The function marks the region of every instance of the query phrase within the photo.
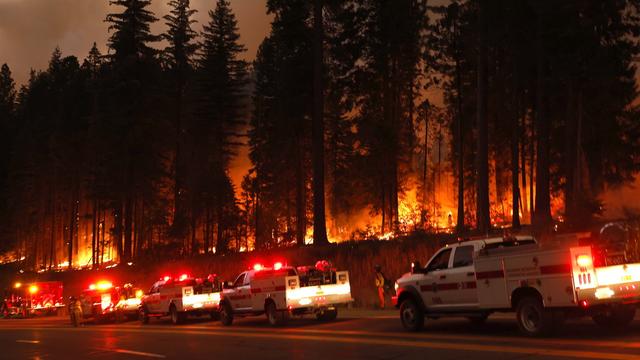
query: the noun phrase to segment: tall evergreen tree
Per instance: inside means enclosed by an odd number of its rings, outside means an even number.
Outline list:
[[[324,0],[314,0],[313,17],[314,25],[313,58],[313,73],[314,81],[313,102],[312,125],[312,152],[313,174],[313,234],[314,244],[319,245],[328,243],[326,226],[325,201],[325,159],[324,155],[325,151],[324,100],[324,20],[323,12],[324,6]]]
[[[218,0],[215,9],[209,12],[210,21],[203,27],[203,40],[201,53],[198,64],[195,119],[190,131],[195,149],[192,153],[196,156],[191,158],[189,174],[196,183],[191,185],[192,226],[196,218],[202,212],[200,200],[211,203],[215,211],[218,230],[216,252],[223,253],[228,252],[228,225],[225,219],[227,209],[232,208],[234,197],[227,172],[230,160],[235,154],[240,127],[244,124],[242,113],[247,81],[247,63],[239,57],[246,49],[239,41],[239,34],[236,19],[227,0]],[[192,227],[192,245],[195,245],[194,226]]]
[[[0,217],[5,219],[9,216],[7,212],[9,165],[11,162],[11,149],[13,141],[15,127],[14,120],[16,101],[16,90],[14,81],[8,64],[3,64],[0,69],[0,168]],[[0,250],[6,250],[16,245],[12,240],[9,244],[10,239],[8,225],[7,221],[0,221]]]
[[[173,198],[174,202],[172,232],[173,236],[184,239],[187,231],[187,219],[185,199],[185,186],[186,168],[184,150],[184,130],[185,116],[188,112],[187,94],[189,81],[193,71],[193,58],[198,48],[198,44],[194,42],[197,34],[192,28],[192,24],[197,22],[191,18],[197,11],[190,8],[190,0],[173,0],[168,3],[171,8],[170,14],[164,16],[168,30],[163,36],[169,43],[164,52],[168,63],[170,100],[173,105],[172,113],[175,142],[173,158]]]
[[[161,136],[167,127],[161,116],[153,117],[160,114],[157,88],[160,71],[156,50],[150,47],[150,43],[159,40],[158,36],[151,34],[150,27],[157,19],[147,8],[151,5],[151,0],[112,0],[110,4],[120,7],[121,11],[109,14],[106,19],[112,34],[109,40],[109,46],[112,51],[112,70],[107,97],[112,106],[107,107],[110,133],[104,138],[110,144],[106,148],[112,153],[108,155],[109,173],[113,174],[112,189],[113,193],[112,208],[116,219],[114,231],[121,261],[129,261],[133,253],[135,227],[143,227],[144,221],[134,221],[146,207],[146,214],[159,195],[154,189],[165,172],[161,157],[166,142]],[[119,134],[128,134],[124,138]]]

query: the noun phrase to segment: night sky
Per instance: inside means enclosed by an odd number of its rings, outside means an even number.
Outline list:
[[[0,64],[7,63],[10,67],[17,83],[22,84],[27,80],[30,68],[41,69],[46,67],[51,53],[57,45],[64,55],[75,55],[82,61],[95,41],[102,52],[107,53],[106,43],[109,35],[108,24],[104,22],[107,13],[121,11],[115,6],[108,6],[109,0],[0,0]],[[266,0],[229,0],[238,19],[242,42],[247,47],[246,60],[253,61],[258,46],[268,33],[271,17],[266,14]],[[215,6],[216,0],[191,0],[192,7],[200,12],[194,18],[199,22],[193,26],[195,30],[200,31],[203,22],[208,20],[207,12]],[[162,33],[165,29],[163,17],[168,13],[167,0],[154,0],[151,9],[160,20],[154,24],[153,33]],[[155,46],[160,48],[164,45],[159,43]]]

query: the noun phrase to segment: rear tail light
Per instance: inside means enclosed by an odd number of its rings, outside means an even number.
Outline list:
[[[576,263],[579,267],[584,268],[586,268],[592,266],[593,262],[592,257],[588,255],[578,255],[576,259]]]

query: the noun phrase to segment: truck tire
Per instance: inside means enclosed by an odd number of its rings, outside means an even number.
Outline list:
[[[220,305],[220,318],[221,324],[225,326],[229,326],[232,325],[233,321],[233,311],[229,303],[225,302]]]
[[[406,330],[414,332],[420,331],[424,326],[424,319],[425,321],[424,311],[420,305],[412,298],[408,298],[401,302],[400,311],[400,319],[403,326]]]
[[[265,307],[265,311],[269,324],[273,326],[280,326],[285,325],[288,321],[288,312],[284,311],[278,311],[274,302],[269,300]]]
[[[121,312],[123,311],[116,311],[114,317],[115,319],[115,323],[121,323],[125,321],[125,315]]]
[[[316,314],[316,318],[320,321],[332,321],[336,319],[338,314],[338,312],[337,308],[332,308],[334,309],[326,309]]]
[[[149,316],[148,309],[147,311],[146,306],[144,306],[140,308],[139,314],[139,318],[142,324],[149,324],[150,317]]]
[[[172,304],[170,307],[170,314],[171,320],[174,325],[177,325],[183,323],[185,319],[186,315],[185,313],[178,312],[176,306]]]
[[[633,320],[635,316],[636,310],[634,306],[625,305],[610,309],[609,311],[597,313],[592,316],[593,321],[599,326],[609,329],[623,329],[629,326],[629,325]]]
[[[553,331],[554,318],[554,314],[547,309],[545,309],[540,299],[532,296],[527,296],[518,302],[516,311],[518,326],[521,332],[526,335],[532,337],[537,337],[549,335]]]

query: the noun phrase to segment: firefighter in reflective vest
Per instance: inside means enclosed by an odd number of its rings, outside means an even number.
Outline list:
[[[82,305],[81,301],[77,298],[72,296],[71,298],[70,296],[69,307],[69,312],[71,320],[72,325],[75,327],[79,326],[82,318],[83,317],[82,310]]]
[[[384,275],[381,270],[381,266],[379,265],[375,265],[375,283],[378,293],[379,301],[379,305],[381,309],[385,309],[385,279]]]

